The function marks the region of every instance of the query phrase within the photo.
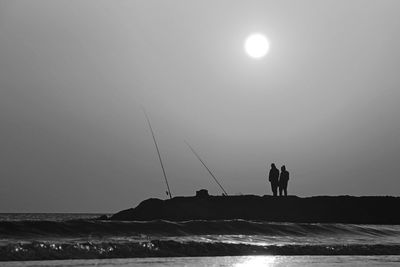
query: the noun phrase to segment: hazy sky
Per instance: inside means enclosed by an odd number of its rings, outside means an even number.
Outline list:
[[[230,194],[271,194],[266,177],[270,163],[285,164],[291,174],[288,193],[302,196],[350,194],[355,195],[399,195],[400,181],[400,86],[400,1],[336,1],[164,1],[160,0],[132,1],[38,1],[0,0],[0,212],[113,212],[136,205],[142,200],[150,197],[165,198],[165,186],[153,142],[141,108],[145,107],[151,118],[164,161],[173,195],[193,195],[196,189],[205,188],[214,194],[221,194],[218,187],[185,144],[185,139],[196,149]],[[270,53],[262,60],[251,59],[243,51],[243,41],[251,32],[263,32],[270,41]]]

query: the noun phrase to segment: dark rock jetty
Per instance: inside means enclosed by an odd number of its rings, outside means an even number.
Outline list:
[[[378,196],[365,196],[361,197],[349,196],[327,196],[301,197],[292,196],[281,197],[246,195],[232,196],[210,196],[202,194],[194,197],[176,197],[166,200],[150,198],[140,203],[137,207],[124,210],[117,213],[110,217],[110,220],[140,221],[157,220],[183,221],[190,220],[229,220],[233,219],[256,220],[276,222],[326,223],[378,224],[400,224],[400,213],[398,209],[400,205],[400,197]]]

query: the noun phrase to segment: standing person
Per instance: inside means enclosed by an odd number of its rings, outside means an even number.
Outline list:
[[[287,189],[289,178],[289,173],[286,169],[285,165],[284,164],[281,168],[281,171],[279,179],[279,194],[281,197],[283,193],[285,197],[286,195],[287,197]]]
[[[277,196],[278,183],[279,175],[279,171],[276,167],[274,163],[272,163],[271,166],[271,168],[269,172],[269,182],[271,183],[271,187],[273,194],[273,196]]]

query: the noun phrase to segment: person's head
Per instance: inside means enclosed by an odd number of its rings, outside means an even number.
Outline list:
[[[282,171],[286,171],[286,169],[285,165],[282,165],[281,170]]]
[[[271,166],[272,169],[276,169],[276,167],[274,163],[272,163]]]

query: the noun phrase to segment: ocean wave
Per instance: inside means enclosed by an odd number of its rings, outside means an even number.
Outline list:
[[[234,235],[241,234],[250,235],[279,236],[346,235],[377,236],[400,236],[400,226],[394,225],[365,225],[302,223],[277,223],[240,220],[204,221],[199,221],[173,222],[160,220],[143,222],[131,222],[111,221],[89,220],[71,220],[69,221],[4,221],[0,222],[0,238],[19,238],[54,237],[115,236],[153,235],[168,236],[205,235]]]
[[[58,243],[36,242],[21,244],[12,244],[0,247],[0,261],[46,260],[65,259],[84,259],[109,258],[178,257],[209,256],[228,256],[251,255],[400,255],[400,245],[290,245],[277,245],[261,246],[244,244],[196,242],[179,242],[171,240],[154,240],[146,242],[134,242],[118,243],[106,242],[94,243],[90,242],[74,243]]]

